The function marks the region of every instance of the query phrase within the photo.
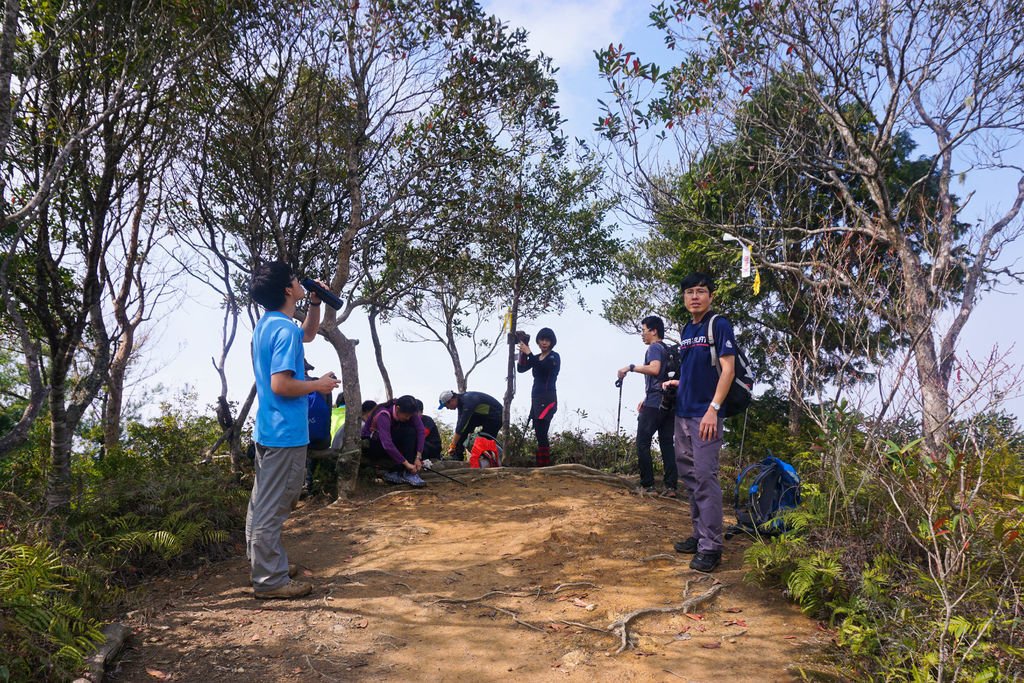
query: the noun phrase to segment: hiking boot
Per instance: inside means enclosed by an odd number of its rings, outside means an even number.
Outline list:
[[[707,551],[698,551],[694,557],[690,564],[690,568],[696,571],[707,573],[714,571],[719,566],[721,559],[721,552]]]
[[[696,554],[698,551],[698,540],[694,537],[690,537],[684,540],[676,542],[674,546],[675,551],[679,553],[690,554]]]
[[[403,477],[403,473],[401,473],[394,471],[386,471],[381,475],[385,482],[393,484],[399,484],[406,483]]]
[[[665,498],[675,499],[679,496],[676,489],[665,489],[660,495]]]
[[[653,486],[649,486],[640,485],[634,490],[639,495],[656,495],[656,490]]]
[[[312,585],[304,582],[291,580],[277,588],[264,591],[259,591],[253,590],[254,598],[259,599],[291,599],[307,596],[312,590]]]
[[[402,479],[404,483],[417,488],[425,486],[426,482],[416,473],[406,471],[402,475]]]

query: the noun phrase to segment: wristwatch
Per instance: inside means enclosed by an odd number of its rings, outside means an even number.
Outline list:
[[[710,407],[714,409],[716,413],[720,411],[721,407],[721,405],[715,401],[711,401],[710,403]]]
[[[632,364],[632,362],[629,366],[629,370],[630,372],[634,372],[635,370],[635,364]]]

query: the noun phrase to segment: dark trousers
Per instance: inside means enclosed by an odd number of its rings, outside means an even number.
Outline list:
[[[464,459],[465,447],[465,443],[468,436],[471,433],[478,427],[482,427],[482,432],[492,438],[496,438],[501,428],[501,414],[495,415],[486,415],[474,414],[469,420],[465,429],[456,445],[455,456],[458,459]]]
[[[557,405],[556,401],[544,402],[536,400],[532,404],[531,417],[535,431],[537,443],[538,447],[549,447],[549,431],[552,420],[557,409]]]
[[[678,479],[676,461],[673,443],[675,424],[673,411],[667,411],[660,408],[644,406],[639,413],[637,435],[636,437],[641,487],[651,487],[654,483],[653,464],[651,454],[651,446],[654,433],[658,434],[660,448],[664,472],[663,481],[666,489],[676,490]]]
[[[412,422],[396,422],[392,422],[391,436],[395,446],[404,457],[407,462],[414,463],[416,456],[417,434]],[[401,472],[405,471],[404,465],[395,462],[390,455],[386,452],[379,439],[376,435],[370,437],[368,448],[365,453],[371,463],[383,469]]]

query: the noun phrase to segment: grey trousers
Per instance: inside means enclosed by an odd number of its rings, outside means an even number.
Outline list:
[[[694,538],[698,539],[698,551],[703,552],[721,552],[723,545],[723,505],[722,492],[718,478],[719,464],[719,453],[722,443],[723,418],[718,418],[718,436],[710,441],[704,441],[699,434],[700,418],[690,418],[676,417],[674,439],[676,463],[679,477],[689,493]]]
[[[289,582],[288,560],[281,538],[283,525],[300,494],[304,475],[307,446],[275,448],[256,444],[255,477],[246,515],[246,551],[251,563],[252,583],[256,591],[273,590]]]

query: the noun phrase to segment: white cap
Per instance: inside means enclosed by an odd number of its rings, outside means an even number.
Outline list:
[[[439,410],[445,407],[447,403],[457,395],[454,391],[446,390],[440,393],[439,400],[439,404],[438,408]]]

